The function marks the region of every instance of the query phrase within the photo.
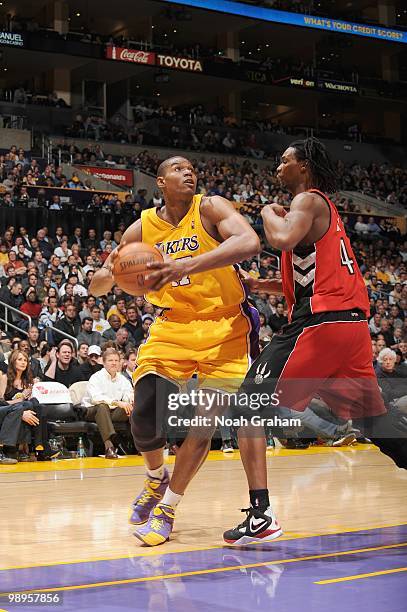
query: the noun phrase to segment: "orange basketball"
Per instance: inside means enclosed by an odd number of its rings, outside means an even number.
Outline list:
[[[138,296],[144,295],[151,287],[151,283],[146,282],[145,277],[148,273],[153,271],[147,269],[147,264],[151,262],[163,262],[163,257],[160,251],[156,248],[142,242],[132,242],[119,249],[119,253],[118,257],[115,261],[113,269],[113,274],[116,284],[127,293],[131,295]]]

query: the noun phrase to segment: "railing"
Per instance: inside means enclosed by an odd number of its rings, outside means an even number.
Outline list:
[[[271,263],[270,266],[274,269],[280,271],[281,269],[281,260],[280,256],[274,253],[264,250],[258,255],[258,264],[260,267],[260,262],[261,258],[266,257],[264,256],[275,258],[273,259],[277,262],[275,263]]]
[[[70,341],[76,349],[76,351],[79,347],[79,345],[78,340],[74,337],[53,326],[48,326],[45,330],[45,336],[48,343],[47,331],[49,330],[54,334],[59,334]]]
[[[3,307],[5,310],[5,317],[0,317],[0,322],[5,323],[5,329],[7,332],[9,327],[14,329],[23,334],[27,336],[28,334],[28,330],[32,325],[32,318],[20,310],[13,307],[3,302],[0,302],[0,307]],[[9,312],[13,312],[18,314],[20,318],[27,320],[28,322],[27,330],[20,327],[9,321]]]

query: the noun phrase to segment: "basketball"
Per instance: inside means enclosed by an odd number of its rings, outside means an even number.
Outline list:
[[[163,261],[162,255],[158,249],[142,242],[134,242],[126,245],[119,249],[119,255],[114,264],[113,273],[114,279],[117,285],[127,293],[131,295],[138,296],[144,295],[151,287],[153,283],[146,282],[145,277],[148,272],[147,264],[153,262],[159,262]]]

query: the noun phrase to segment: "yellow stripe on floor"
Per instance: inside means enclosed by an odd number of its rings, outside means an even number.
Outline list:
[[[314,584],[324,585],[361,579],[385,575],[407,571],[407,567],[400,567],[402,568],[397,568],[368,573],[337,578],[333,579],[323,580],[314,582]]]
[[[101,457],[92,457],[81,459],[71,459],[54,461],[36,462],[24,462],[12,465],[0,465],[0,474],[15,473],[22,473],[56,471],[113,468],[144,466],[144,462],[141,456],[133,455],[129,455],[117,460],[108,460]],[[370,451],[378,451],[377,446],[366,444],[357,444],[355,445],[335,448],[331,447],[323,447],[313,446],[307,449],[301,450],[290,450],[282,448],[267,451],[267,457],[283,457],[325,454],[330,454],[341,452]],[[225,454],[220,451],[211,451],[208,456],[207,461],[233,461],[240,460],[240,452],[235,450],[233,454]],[[176,461],[174,456],[170,456],[166,458],[166,463],[172,464]]]

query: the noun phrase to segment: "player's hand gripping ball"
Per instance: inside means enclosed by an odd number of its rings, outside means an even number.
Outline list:
[[[156,282],[153,278],[151,281],[145,281],[149,271],[147,264],[154,262],[163,262],[163,257],[160,251],[156,248],[142,242],[132,242],[119,248],[113,263],[113,276],[116,284],[127,293],[131,295],[138,296],[144,295]]]

